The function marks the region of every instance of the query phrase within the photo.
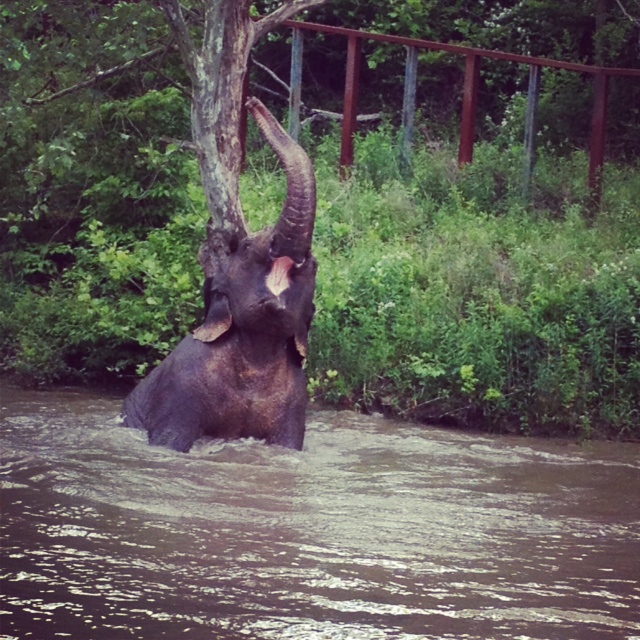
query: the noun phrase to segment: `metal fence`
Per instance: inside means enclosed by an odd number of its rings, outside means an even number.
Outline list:
[[[422,49],[436,50],[466,57],[458,161],[460,166],[472,162],[475,137],[481,62],[482,58],[489,58],[529,67],[528,97],[525,124],[524,193],[529,194],[535,163],[536,116],[540,91],[542,69],[546,67],[592,75],[594,84],[594,92],[590,142],[588,183],[594,201],[598,206],[601,199],[605,154],[609,81],[612,76],[640,78],[640,69],[608,68],[457,45],[376,33],[298,21],[288,21],[283,24],[293,29],[290,88],[290,134],[296,139],[299,133],[302,78],[303,34],[306,30],[348,39],[346,61],[340,161],[341,175],[347,176],[355,161],[354,142],[357,125],[357,114],[360,84],[361,48],[364,40],[400,45],[407,49],[402,120],[403,141],[402,148],[407,155],[413,142],[416,105],[416,89],[418,78],[418,52]]]

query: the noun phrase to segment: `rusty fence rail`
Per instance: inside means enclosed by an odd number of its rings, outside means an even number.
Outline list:
[[[342,125],[340,165],[341,175],[346,176],[354,163],[354,143],[357,126],[357,114],[360,83],[361,49],[363,39],[407,47],[407,52],[402,120],[403,140],[400,151],[406,161],[410,158],[418,76],[418,53],[422,48],[466,56],[458,161],[461,166],[472,162],[475,137],[481,58],[489,58],[530,67],[525,129],[525,151],[523,189],[525,196],[529,195],[535,163],[536,116],[541,80],[542,69],[546,67],[593,75],[594,81],[594,95],[591,127],[589,172],[588,183],[594,201],[598,206],[601,200],[606,140],[607,110],[610,77],[617,76],[640,78],[640,69],[608,68],[431,41],[376,33],[299,21],[288,21],[282,24],[293,29],[290,88],[290,132],[296,139],[300,130],[300,110],[302,81],[303,31],[309,31],[348,38]]]

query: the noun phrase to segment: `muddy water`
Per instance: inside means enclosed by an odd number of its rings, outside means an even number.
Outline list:
[[[311,413],[305,451],[296,453],[251,442],[203,442],[189,455],[149,447],[141,433],[120,427],[114,418],[121,401],[72,390],[49,393],[26,392],[0,386],[0,425],[2,429],[2,563],[0,581],[0,637],[5,638],[68,638],[85,640],[253,638],[260,639],[383,639],[640,640],[640,446],[630,444],[601,443],[588,445],[479,436],[398,423],[341,412]]]

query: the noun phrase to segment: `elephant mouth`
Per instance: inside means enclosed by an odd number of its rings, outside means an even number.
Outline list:
[[[279,297],[281,293],[287,290],[291,284],[289,273],[291,268],[295,264],[291,257],[285,255],[275,259],[266,280],[266,284],[267,288],[274,296]]]

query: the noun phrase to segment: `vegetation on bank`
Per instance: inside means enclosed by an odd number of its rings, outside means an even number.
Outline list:
[[[587,157],[579,150],[562,158],[543,148],[537,169],[533,204],[521,201],[521,147],[509,138],[508,128],[492,142],[477,145],[473,166],[458,170],[454,150],[445,143],[418,144],[411,173],[398,161],[394,130],[385,126],[359,139],[357,169],[349,182],[337,179],[338,135],[306,141],[316,162],[319,192],[315,247],[320,267],[308,373],[313,396],[341,406],[506,432],[640,438],[640,231],[637,220],[640,197],[640,173],[637,166],[607,166],[603,211],[591,212],[585,184]],[[167,353],[201,318],[201,272],[196,256],[207,215],[195,164],[189,153],[172,144],[137,151],[139,165],[169,178],[149,184],[145,193],[123,193],[130,185],[117,175],[96,180],[85,198],[94,198],[98,212],[86,217],[70,241],[7,245],[2,259],[11,276],[0,285],[0,367],[29,383],[87,382],[105,378],[134,380]],[[243,207],[255,229],[277,218],[285,192],[284,178],[267,150],[257,147],[251,154],[242,186]],[[98,207],[120,197],[134,213],[136,202],[157,200],[157,219],[141,219],[136,225],[113,216],[114,208]]]
[[[496,60],[483,62],[478,117],[478,144],[473,165],[459,172],[447,140],[455,139],[464,79],[464,57],[423,51],[417,92],[421,115],[412,174],[398,163],[394,129],[386,125],[360,139],[354,178],[346,183],[337,179],[337,136],[306,137],[317,167],[320,198],[315,247],[320,263],[316,316],[308,369],[313,395],[339,405],[505,431],[638,438],[638,365],[636,316],[639,250],[638,83],[612,77],[607,142],[614,164],[607,165],[603,210],[591,212],[585,187],[587,146],[593,97],[591,76],[548,69],[543,73],[538,120],[539,161],[532,204],[520,200],[522,126],[528,69]],[[193,157],[179,142],[190,138],[188,81],[158,3],[80,1],[6,0],[1,11],[0,184],[0,369],[28,383],[134,381],[200,321],[202,307],[197,253],[208,217]],[[324,23],[611,67],[637,66],[636,20],[618,3],[500,2],[405,2],[336,0],[310,13],[310,19]],[[363,41],[361,109],[365,113],[382,111],[396,125],[400,118],[405,48]],[[345,49],[321,34],[305,34],[304,107],[341,110]],[[244,206],[256,228],[277,216],[284,193],[284,178],[255,135],[242,190]],[[289,75],[289,30],[280,30],[261,40],[255,48],[250,89],[274,107],[289,100],[279,80]],[[254,6],[261,15],[277,6],[273,0],[259,0]],[[182,1],[196,19],[202,3]]]

